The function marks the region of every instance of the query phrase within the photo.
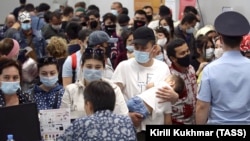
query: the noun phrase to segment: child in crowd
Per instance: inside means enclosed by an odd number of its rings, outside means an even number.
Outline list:
[[[136,96],[132,98],[127,101],[127,105],[129,110],[129,112],[135,112],[140,113],[143,117],[144,119],[149,118],[150,114],[152,117],[152,122],[156,119],[158,119],[157,123],[162,124],[172,124],[171,113],[172,113],[171,102],[166,102],[160,103],[160,99],[156,97],[156,93],[157,89],[163,87],[161,86],[166,86],[170,88],[175,90],[179,95],[184,91],[185,85],[184,80],[180,77],[176,75],[170,75],[164,80],[166,81],[161,82],[156,86],[152,87],[147,90]],[[164,118],[160,118],[163,116],[159,116],[160,113],[160,115],[164,114]]]

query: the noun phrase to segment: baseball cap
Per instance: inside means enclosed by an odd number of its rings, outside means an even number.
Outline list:
[[[240,13],[233,11],[227,11],[229,12],[224,12],[218,16],[217,17],[215,20],[215,21],[214,25],[217,32],[223,35],[230,36],[243,36],[249,33],[250,27],[248,20]]]
[[[105,42],[112,43],[116,43],[118,40],[118,38],[110,38],[108,34],[106,32],[102,31],[96,31],[92,32],[89,36],[88,43],[89,41],[89,46],[95,46],[101,44]]]
[[[210,32],[212,31],[216,32],[216,31],[213,25],[207,25],[198,30],[195,36],[197,38],[201,35],[205,35]]]
[[[154,40],[155,40],[155,38],[154,31],[152,29],[145,26],[141,27],[140,27],[136,29],[133,33],[134,40],[133,41],[134,44],[146,45],[149,41]]]
[[[22,23],[26,21],[31,21],[30,13],[29,13],[25,11],[20,13],[19,12],[18,20]]]

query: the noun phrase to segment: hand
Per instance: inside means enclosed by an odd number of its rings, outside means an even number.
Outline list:
[[[141,114],[134,112],[129,112],[129,115],[135,127],[139,127],[143,119],[143,116]]]
[[[179,96],[174,90],[170,88],[165,86],[165,87],[158,89],[159,90],[155,93],[158,95],[156,95],[157,97],[163,99],[159,102],[161,103],[169,101],[173,103],[174,103],[178,100]]]

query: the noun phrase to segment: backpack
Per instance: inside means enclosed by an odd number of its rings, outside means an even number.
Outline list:
[[[71,55],[72,63],[72,75],[73,73],[72,78],[72,82],[73,84],[76,80],[75,81],[76,72],[77,62],[77,58],[76,53],[74,53]]]

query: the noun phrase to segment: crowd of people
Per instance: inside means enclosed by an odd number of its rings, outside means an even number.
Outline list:
[[[250,88],[248,84],[250,80],[248,73],[250,69],[250,37],[249,33],[250,27],[248,20],[240,13],[233,11],[218,14],[213,25],[202,25],[198,10],[192,6],[185,6],[183,18],[178,21],[173,21],[171,11],[166,5],[159,5],[159,13],[155,14],[151,5],[146,5],[135,11],[133,19],[128,16],[128,9],[119,2],[113,2],[110,7],[110,12],[102,14],[96,5],[86,6],[85,2],[77,2],[74,7],[63,5],[58,10],[52,11],[47,3],[42,3],[35,7],[32,3],[26,3],[26,0],[20,0],[20,5],[7,15],[4,26],[0,30],[0,107],[11,106],[35,101],[39,110],[66,108],[70,108],[72,124],[58,140],[131,140],[145,141],[146,126],[151,124],[160,125],[168,124],[177,125],[210,124],[250,124]]]

